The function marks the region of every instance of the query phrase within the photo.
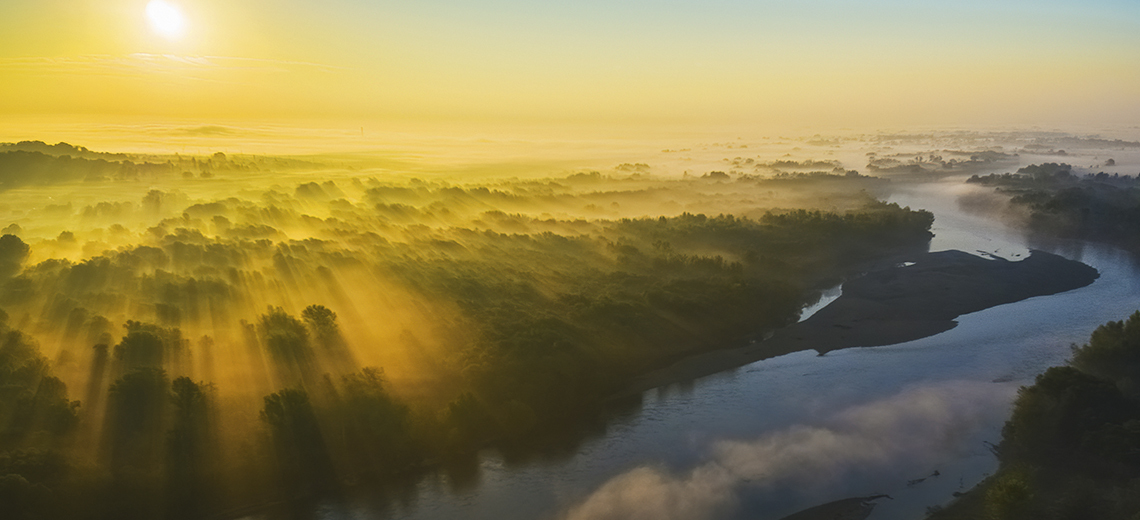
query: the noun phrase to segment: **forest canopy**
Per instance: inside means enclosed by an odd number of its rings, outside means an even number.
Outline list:
[[[7,312],[0,352],[0,505],[11,518],[192,517],[288,497],[316,495],[361,480],[396,482],[485,446],[520,446],[590,418],[608,396],[638,374],[702,350],[737,345],[795,321],[801,309],[869,261],[927,247],[933,215],[878,200],[889,183],[849,171],[658,177],[647,164],[620,165],[610,173],[583,170],[560,177],[488,179],[477,182],[360,173],[308,159],[214,155],[203,157],[106,157],[84,149],[23,145],[0,154],[10,196],[0,246],[0,308]]]

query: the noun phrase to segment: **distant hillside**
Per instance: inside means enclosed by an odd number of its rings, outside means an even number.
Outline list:
[[[77,146],[62,142],[50,145],[42,141],[21,141],[17,143],[0,143],[0,152],[22,151],[27,152],[35,152],[55,157],[68,156],[75,158],[100,159],[121,161],[131,159],[129,155],[121,153],[115,153],[95,152],[81,146]]]
[[[109,179],[123,179],[132,178],[142,174],[169,173],[174,170],[174,165],[167,163],[136,163],[126,160],[114,162],[106,159],[89,159],[67,155],[55,156],[36,151],[17,151],[0,152],[0,190],[4,190],[31,185],[45,185],[81,181],[97,181]]]

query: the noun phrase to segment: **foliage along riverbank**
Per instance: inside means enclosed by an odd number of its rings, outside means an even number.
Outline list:
[[[1038,377],[1033,385],[1020,388],[1012,415],[1002,431],[1002,441],[995,451],[1001,464],[998,471],[952,504],[931,514],[928,520],[946,520],[986,518],[996,520],[1038,519],[1042,520],[1086,518],[1131,520],[1140,517],[1140,311],[1125,320],[1110,322],[1095,329],[1087,344],[1074,348],[1072,361],[1066,366],[1052,367]]]
[[[1073,173],[1072,165],[1061,163],[1046,163],[1022,167],[1015,173],[975,175],[966,181],[971,184],[995,188],[996,192],[1008,198],[1009,204],[1017,218],[1023,221],[1029,230],[1035,233],[1064,238],[1076,238],[1110,243],[1134,251],[1140,251],[1140,195],[1140,177],[1102,173],[1080,175]]]

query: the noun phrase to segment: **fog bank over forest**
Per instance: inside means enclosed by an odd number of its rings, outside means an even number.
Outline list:
[[[0,380],[10,391],[0,397],[0,474],[15,475],[5,486],[22,499],[13,506],[20,515],[195,516],[299,495],[310,496],[362,481],[406,482],[488,445],[518,449],[595,414],[600,403],[635,375],[703,350],[741,344],[795,321],[802,308],[868,263],[928,247],[931,213],[883,202],[898,185],[1005,171],[1060,150],[1096,169],[1140,170],[1140,143],[1064,134],[957,133],[744,138],[650,146],[631,141],[609,148],[572,141],[470,143],[447,151],[414,141],[408,150],[269,157],[221,151],[189,154],[126,153],[32,140],[0,144],[0,310],[4,311]]]

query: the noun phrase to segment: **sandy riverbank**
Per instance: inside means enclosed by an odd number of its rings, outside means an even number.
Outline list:
[[[919,339],[946,331],[956,326],[955,317],[1032,297],[1055,294],[1090,285],[1099,275],[1093,267],[1039,250],[1020,261],[983,258],[960,251],[945,251],[925,254],[873,270],[844,284],[842,296],[808,319],[779,330],[766,339],[740,347],[706,352],[685,358],[669,366],[645,374],[633,380],[619,396],[629,396],[664,385],[691,380],[765,359],[811,349],[823,354],[837,349],[889,345]]]

